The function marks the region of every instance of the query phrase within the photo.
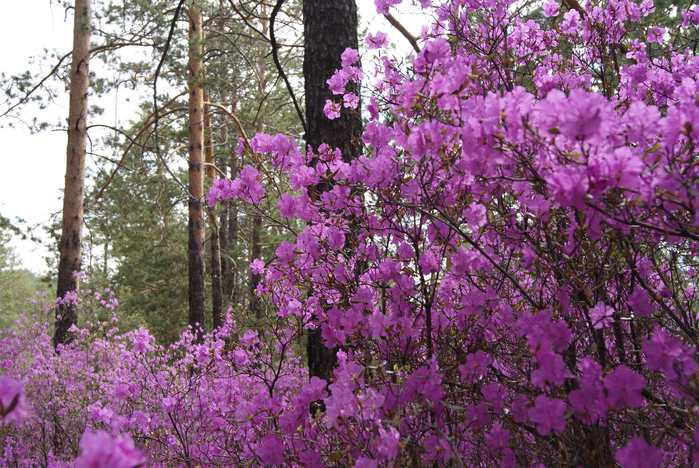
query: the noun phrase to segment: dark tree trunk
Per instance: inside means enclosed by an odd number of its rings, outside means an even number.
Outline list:
[[[304,32],[305,38],[303,71],[305,82],[307,134],[305,139],[315,152],[322,142],[342,151],[343,160],[348,162],[358,156],[362,126],[358,111],[343,109],[340,118],[329,120],[324,114],[323,109],[327,99],[339,99],[329,89],[326,82],[341,65],[340,58],[346,47],[358,49],[357,29],[358,23],[355,0],[303,0]],[[309,377],[316,376],[329,382],[331,371],[336,362],[336,353],[322,345],[320,326],[309,332],[307,346],[309,370]],[[310,188],[317,194],[330,188],[330,184],[326,184]],[[348,88],[359,96],[359,86],[355,85],[355,89]]]
[[[255,317],[257,320],[261,319],[262,315],[260,300],[256,292],[261,279],[261,274],[254,274],[251,272],[249,287],[250,303],[250,315]],[[261,258],[261,240],[260,236],[261,230],[262,220],[261,216],[255,214],[252,219],[252,224],[251,249],[250,251],[252,260],[259,259]]]
[[[227,248],[224,252],[231,257],[237,245],[239,232],[238,213],[237,204],[231,203],[228,208],[228,220],[227,238],[226,242]],[[224,293],[235,308],[240,301],[238,290],[238,270],[235,262],[232,258],[229,262],[227,275],[224,282]],[[230,156],[230,179],[233,180],[238,176],[238,155],[235,149],[231,149]]]
[[[214,330],[223,326],[223,301],[222,268],[220,242],[220,226],[217,216],[213,210],[209,210],[209,223],[211,231],[210,246],[211,274],[212,304],[212,325]],[[214,155],[213,144],[211,134],[211,114],[210,109],[205,103],[204,120],[204,125],[205,139],[204,144],[206,167],[206,176],[213,181],[216,177],[216,172],[214,166]],[[204,91],[204,100],[209,101],[208,92]]]
[[[189,214],[188,231],[189,235],[188,248],[189,298],[189,324],[200,338],[206,326],[205,258],[204,249],[205,233],[204,210],[202,201],[203,195],[204,163],[203,158],[204,137],[203,130],[203,117],[204,106],[203,91],[199,84],[202,65],[203,47],[202,17],[199,11],[194,7],[189,10],[189,31],[190,45],[188,69],[189,79],[189,184]]]
[[[87,142],[86,121],[88,110],[88,103],[91,7],[90,0],[76,0],[74,11],[74,28],[70,92],[68,131],[67,158],[63,211],[62,232],[60,243],[60,256],[57,286],[57,298],[64,298],[68,292],[78,289],[78,281],[73,272],[81,271],[81,257],[86,148]],[[77,324],[77,312],[72,304],[60,304],[56,311],[57,318],[53,340],[54,346],[60,343],[65,344],[73,338],[68,331],[72,325]]]

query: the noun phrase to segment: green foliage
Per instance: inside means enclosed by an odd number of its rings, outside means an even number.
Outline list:
[[[19,259],[13,247],[9,245],[13,233],[19,233],[18,229],[5,218],[0,215],[0,329],[14,328],[16,320],[22,315],[30,317],[37,312],[37,307],[31,302],[36,296],[36,292],[41,291],[45,286],[38,277],[28,270],[22,267]]]

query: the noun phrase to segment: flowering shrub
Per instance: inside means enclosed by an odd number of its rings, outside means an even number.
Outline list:
[[[338,361],[320,419],[298,417],[278,442],[288,444],[300,433],[315,441],[316,459],[303,459],[288,451],[284,462],[313,466],[334,462],[342,466],[432,466],[433,462],[458,466],[692,466],[699,463],[696,279],[699,222],[695,139],[699,137],[698,62],[690,46],[696,43],[696,10],[680,12],[684,22],[671,30],[650,24],[657,13],[651,1],[547,2],[538,10],[498,0],[420,1],[436,20],[422,31],[422,48],[405,67],[381,53],[382,35],[368,35],[369,49],[376,50],[374,88],[366,108],[365,155],[349,163],[327,144],[303,154],[286,137],[258,135],[251,142],[252,151],[266,155],[273,166],[289,172],[294,193],[280,194],[279,215],[309,222],[293,243],[280,245],[259,290],[268,295],[280,317],[298,317],[304,327],[321,327],[326,346],[337,348]],[[356,51],[347,50],[328,87],[343,100],[327,101],[326,116],[332,119],[358,104],[345,96],[345,85],[362,78]],[[387,13],[401,0],[376,1],[378,12]],[[307,187],[331,180],[330,188],[317,197]]]
[[[0,359],[7,374],[25,387],[24,422],[4,420],[4,463],[13,466],[65,466],[73,460],[92,466],[111,463],[117,450],[135,467],[143,450],[152,466],[603,466],[642,467],[699,465],[696,268],[699,236],[696,139],[699,128],[699,63],[689,45],[696,43],[697,9],[679,12],[683,22],[670,29],[652,24],[652,1],[554,2],[532,10],[499,0],[420,1],[436,22],[422,31],[422,48],[404,67],[381,52],[387,41],[383,33],[368,35],[369,49],[377,51],[373,92],[366,107],[365,154],[350,163],[326,144],[303,153],[286,136],[258,135],[241,150],[264,154],[277,171],[287,171],[292,192],[279,194],[279,216],[307,221],[294,243],[282,242],[273,261],[251,265],[265,279],[258,291],[269,299],[268,316],[276,316],[271,332],[237,331],[232,322],[198,344],[188,332],[170,349],[162,349],[143,328],[122,336],[104,322],[76,330],[76,342],[53,353],[45,326],[23,324],[0,341]],[[337,349],[337,365],[331,382],[308,378],[290,346],[303,330],[320,326],[326,345]],[[248,168],[234,181],[218,181],[207,198],[210,204],[232,197],[255,205],[265,194],[267,172]],[[347,83],[362,79],[356,51],[347,50],[328,86],[342,101],[328,101],[326,115],[358,111],[359,97],[343,92]],[[375,0],[378,11],[388,13],[401,0]],[[320,196],[308,190],[322,180],[332,182]]]
[[[287,337],[248,331],[238,340],[232,340],[237,331],[229,316],[226,325],[200,343],[195,343],[191,332],[184,333],[180,341],[165,349],[154,344],[154,338],[143,328],[119,336],[115,317],[109,322],[87,323],[85,328],[74,328],[75,342],[53,350],[50,335],[52,320],[24,320],[15,331],[4,332],[0,343],[0,363],[8,374],[23,384],[23,390],[8,377],[0,377],[0,401],[5,411],[2,428],[5,442],[1,466],[104,468],[135,468],[148,462],[149,466],[243,466],[265,455],[265,435],[274,432],[279,417],[298,398],[307,375],[298,358],[292,356]],[[101,303],[100,293],[87,292],[70,294],[69,300],[77,307],[97,307],[95,316],[116,310],[113,296]],[[43,313],[50,317],[55,308],[43,302]],[[13,408],[8,401],[20,401]]]

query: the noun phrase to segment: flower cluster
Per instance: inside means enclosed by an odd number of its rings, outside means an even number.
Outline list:
[[[381,54],[384,35],[368,36],[375,52],[376,85],[368,99],[363,155],[350,162],[328,145],[304,153],[286,136],[257,135],[245,148],[266,165],[243,170],[239,179],[215,183],[208,202],[237,198],[256,205],[276,184],[273,178],[286,171],[292,191],[276,193],[279,223],[296,236],[275,248],[276,258],[251,263],[252,272],[265,276],[257,291],[268,299],[269,330],[238,330],[232,321],[199,344],[190,332],[168,350],[155,345],[145,329],[121,335],[103,324],[75,330],[76,341],[54,354],[44,326],[20,324],[19,332],[2,334],[0,357],[8,375],[24,385],[24,424],[5,424],[4,460],[8,465],[65,466],[79,454],[77,442],[83,436],[83,457],[111,457],[118,449],[139,464],[142,449],[152,466],[441,466],[696,466],[699,459],[697,277],[699,240],[697,140],[699,136],[699,63],[692,51],[696,9],[681,12],[674,28],[654,24],[652,1],[609,0],[575,7],[547,0],[530,18],[506,0],[425,2],[419,2],[436,21],[422,30],[420,50],[403,65]],[[308,377],[292,348],[307,328],[319,329],[325,344],[336,351],[337,363],[329,382]],[[328,86],[344,100],[327,104],[328,118],[359,101],[344,91],[362,78],[358,51],[347,50]],[[388,13],[401,0],[375,0],[379,13]],[[89,448],[96,438],[104,438],[104,452]],[[328,186],[320,195],[308,189],[322,182]]]

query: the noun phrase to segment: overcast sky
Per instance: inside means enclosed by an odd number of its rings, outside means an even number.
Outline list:
[[[61,191],[64,181],[66,154],[66,137],[64,132],[48,131],[33,136],[19,124],[14,130],[6,127],[7,121],[3,121],[4,129],[0,129],[0,168],[0,214],[14,220],[17,216],[25,219],[31,226],[50,223],[52,216],[59,216],[62,208]],[[8,19],[0,30],[0,42],[3,46],[0,70],[8,76],[31,68],[30,57],[42,55],[44,48],[55,49],[63,53],[70,51],[72,40],[72,11],[66,13],[48,0],[29,0],[15,1],[3,0],[3,16]],[[24,266],[37,273],[42,273],[47,269],[43,257],[48,254],[46,249],[31,242],[15,238],[12,243],[21,257]],[[373,0],[357,0],[363,26],[369,25],[369,31],[382,30],[389,33],[392,29],[383,18],[376,18]],[[47,110],[41,111],[40,119],[53,122],[65,119],[68,113],[67,95]],[[418,35],[420,30],[418,25],[408,17],[399,17],[414,34]],[[405,52],[410,48],[403,38],[393,38]],[[121,120],[130,116],[119,115]]]

